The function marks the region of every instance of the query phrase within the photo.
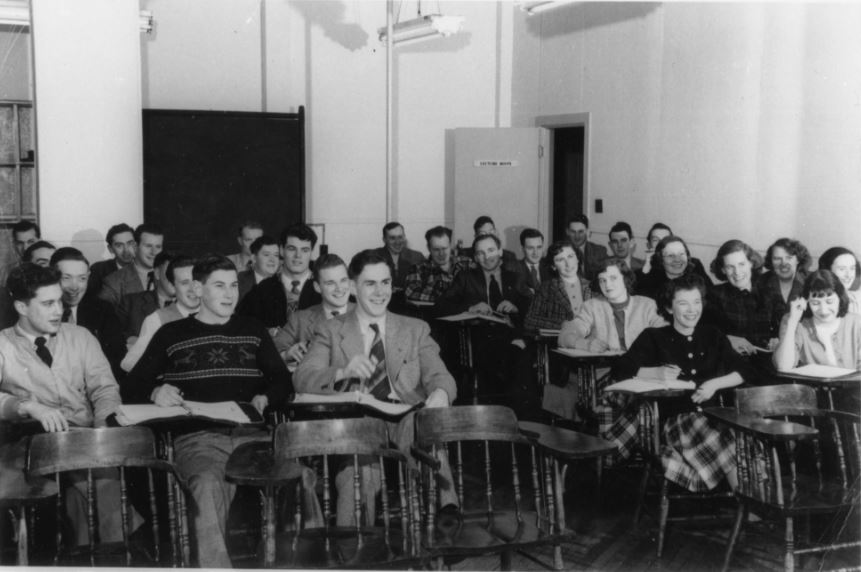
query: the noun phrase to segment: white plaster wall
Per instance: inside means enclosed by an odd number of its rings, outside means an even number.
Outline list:
[[[692,244],[694,253],[708,262],[721,242],[738,237],[763,250],[778,236],[796,236],[816,254],[837,243],[861,251],[861,137],[861,6],[854,4],[587,3],[570,6],[534,19],[515,14],[515,49],[513,109],[514,125],[531,125],[537,115],[591,112],[590,197],[604,199],[604,215],[589,210],[596,233],[606,232],[616,220],[630,220],[637,233],[644,234],[652,222],[661,219]]]

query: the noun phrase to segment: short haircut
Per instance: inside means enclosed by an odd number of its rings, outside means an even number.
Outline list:
[[[339,266],[344,266],[346,269],[346,264],[342,258],[335,254],[327,254],[317,259],[315,262],[313,270],[313,280],[319,283],[320,273],[322,270]]]
[[[238,237],[242,237],[242,233],[245,228],[259,230],[264,231],[263,226],[259,222],[252,220],[246,220],[238,227],[237,234]]]
[[[148,223],[144,223],[139,225],[134,231],[133,235],[136,242],[140,244],[141,240],[141,236],[145,233],[157,236],[164,236],[164,233],[161,227],[157,225]]]
[[[89,269],[89,262],[87,259],[79,249],[72,247],[61,247],[54,252],[50,260],[50,266],[56,268],[59,263],[65,261],[79,261],[84,262]]]
[[[250,248],[251,253],[256,255],[264,246],[271,246],[273,245],[278,246],[277,240],[273,237],[269,235],[264,234],[256,239],[251,243]]]
[[[41,231],[39,225],[34,222],[27,220],[21,220],[16,223],[12,225],[11,230],[13,234],[13,238],[17,234],[27,232],[31,230],[34,230],[37,238],[41,238]]]
[[[525,246],[526,239],[533,238],[541,238],[543,242],[544,237],[542,233],[538,230],[533,228],[525,228],[520,234],[520,238],[519,236],[521,246]]]
[[[366,266],[380,264],[380,263],[388,265],[391,271],[391,267],[388,262],[387,259],[373,249],[365,249],[353,256],[348,267],[348,273],[350,278],[354,280],[360,275]]]
[[[794,239],[784,237],[777,240],[768,248],[764,262],[765,269],[773,270],[772,259],[776,248],[782,248],[789,254],[796,257],[798,262],[797,268],[797,272],[805,277],[809,270],[810,264],[812,260],[809,250],[799,241]]]
[[[473,225],[474,233],[477,233],[480,228],[485,225],[489,223],[495,227],[495,223],[491,217],[486,215],[480,215],[475,221]]]
[[[174,255],[168,251],[163,250],[157,254],[154,260],[153,267],[155,268],[159,268],[165,264],[168,263],[168,264],[174,259]]]
[[[612,257],[608,257],[600,262],[596,268],[595,275],[590,283],[591,291],[597,293],[601,293],[599,275],[605,272],[609,267],[617,267],[622,275],[626,290],[629,295],[633,294],[636,282],[635,273],[624,260],[619,259]]]
[[[628,223],[623,221],[619,221],[612,226],[608,234],[608,237],[614,233],[623,232],[627,233],[629,239],[633,238],[633,234],[632,227]]]
[[[705,307],[706,295],[706,285],[704,280],[698,273],[686,273],[676,279],[670,280],[664,285],[661,295],[661,302],[659,310],[668,320],[672,324],[673,319],[672,314],[669,310],[672,306],[672,303],[676,293],[680,291],[699,290],[703,303]]]
[[[396,221],[392,221],[385,224],[382,229],[382,235],[384,239],[388,232],[399,227],[403,228],[402,224]]]
[[[285,246],[289,237],[293,237],[303,241],[310,241],[312,249],[316,246],[318,238],[314,230],[307,225],[302,223],[298,223],[285,228],[280,235],[279,246]]]
[[[582,213],[573,216],[569,218],[566,224],[566,229],[573,223],[582,223],[587,229],[589,226],[589,220],[586,214]]]
[[[849,305],[849,297],[844,286],[837,277],[829,270],[820,269],[811,273],[805,280],[801,296],[805,299],[825,297],[835,293],[839,299],[838,317],[843,317],[848,313]],[[809,305],[804,312],[802,317],[812,317],[812,311]]]
[[[56,247],[52,244],[46,241],[39,240],[26,248],[23,254],[22,259],[27,262],[30,262],[33,254],[36,250],[44,248],[48,248],[56,250]]]
[[[746,243],[737,239],[731,239],[723,244],[719,249],[715,258],[710,264],[710,268],[712,272],[719,280],[724,281],[728,279],[724,270],[724,257],[735,252],[743,252],[748,260],[751,262],[752,270],[752,279],[755,281],[756,276],[760,275],[763,265],[763,258]]]
[[[44,267],[28,262],[26,262],[14,268],[10,273],[6,285],[10,296],[13,301],[21,301],[27,303],[35,297],[38,289],[46,286],[59,285],[60,279],[60,274],[55,268],[49,267]]]
[[[425,232],[425,239],[429,247],[432,238],[437,238],[448,237],[450,241],[453,234],[451,229],[440,225],[432,228]]]
[[[477,245],[481,242],[485,240],[492,240],[496,244],[497,248],[501,248],[501,241],[496,235],[490,234],[486,234],[484,235],[480,235],[475,237],[472,244],[473,255],[477,250]]]
[[[135,232],[134,229],[125,223],[119,223],[109,228],[109,229],[106,235],[106,243],[110,246],[113,242],[114,237],[118,234],[126,232],[132,233],[134,237]]]
[[[691,257],[689,248],[682,238],[671,234],[670,236],[664,237],[656,246],[651,258],[651,269],[649,273],[656,272],[665,272],[664,270],[662,256],[663,258],[663,251],[669,244],[676,243],[681,243],[684,247],[686,256],[689,261]],[[691,267],[690,262],[686,268],[685,272],[686,274]]]
[[[855,271],[856,277],[850,287],[850,290],[858,290],[861,285],[861,264],[852,251],[844,247],[837,247],[828,248],[820,257],[818,263],[819,270],[830,270],[836,259],[840,256],[849,254],[854,257],[856,262]]]
[[[194,264],[192,272],[194,281],[205,283],[212,273],[220,270],[236,272],[236,267],[232,261],[226,257],[220,254],[209,253],[198,258]]]
[[[673,236],[673,232],[671,228],[667,225],[661,222],[655,222],[647,233],[647,241],[651,241],[651,237],[653,232],[657,230],[665,230],[669,232],[669,236]]]
[[[196,259],[190,256],[183,254],[176,254],[169,263],[166,272],[166,277],[173,285],[175,276],[175,270],[180,268],[191,267],[193,268],[196,262]]]
[[[555,257],[559,255],[565,247],[571,248],[577,256],[577,251],[569,240],[554,241],[547,250],[546,258],[548,264],[554,273],[556,271],[554,261]]]

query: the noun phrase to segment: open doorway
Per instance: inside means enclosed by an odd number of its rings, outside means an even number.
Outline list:
[[[584,212],[585,200],[585,126],[551,128],[552,152],[551,162],[552,176],[551,200],[552,208],[551,230],[554,241],[566,239],[566,222],[573,216]]]

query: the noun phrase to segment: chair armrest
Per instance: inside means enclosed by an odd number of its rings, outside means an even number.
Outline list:
[[[721,407],[723,408],[707,408],[703,412],[708,418],[728,426],[734,429],[748,433],[765,440],[777,442],[797,441],[815,438],[818,434],[818,430],[798,423],[772,419],[768,419],[756,416],[740,414],[733,408]]]
[[[440,461],[426,451],[413,445],[411,451],[412,456],[418,461],[427,465],[433,470],[436,471],[440,470],[441,465]]]
[[[566,429],[533,422],[522,421],[517,424],[521,434],[552,456],[568,460],[592,458],[603,456],[612,452],[617,448],[615,444],[597,437]]]

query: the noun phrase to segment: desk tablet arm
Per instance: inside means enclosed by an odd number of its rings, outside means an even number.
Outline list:
[[[703,412],[708,418],[732,429],[765,441],[776,442],[799,441],[817,438],[819,431],[815,428],[790,421],[771,419],[749,414],[742,414],[731,408],[707,408]]]

